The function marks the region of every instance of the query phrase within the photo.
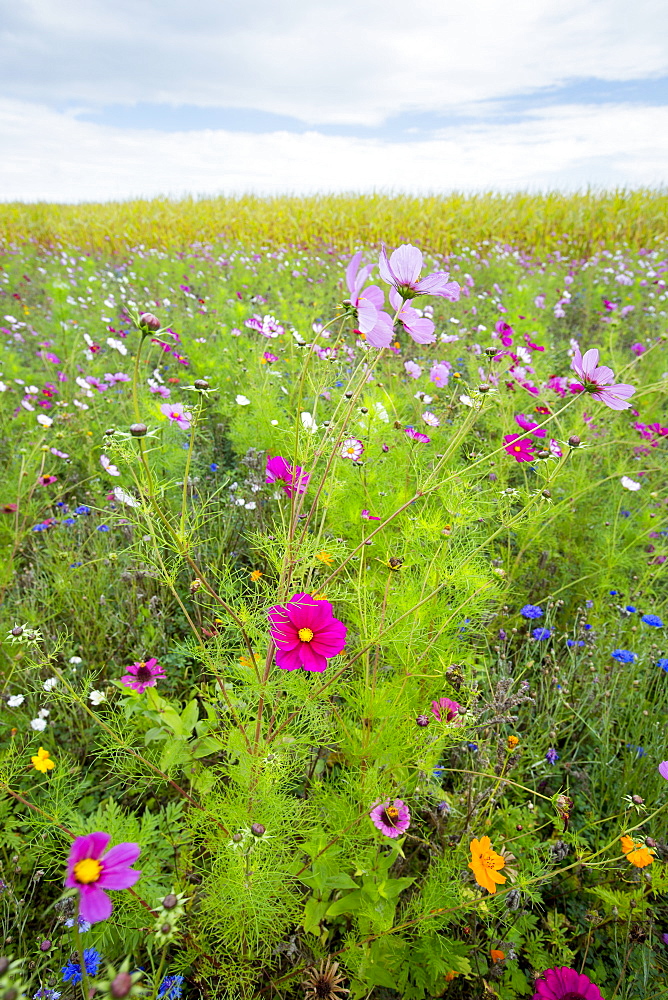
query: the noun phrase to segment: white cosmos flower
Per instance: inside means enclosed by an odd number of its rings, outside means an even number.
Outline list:
[[[316,433],[319,428],[314,418],[310,412],[303,411],[305,412],[301,412],[301,421],[304,428],[312,433]]]
[[[137,508],[141,506],[140,502],[120,487],[115,487],[113,491],[115,499],[124,504],[131,507]]]
[[[120,340],[110,337],[105,341],[108,345],[116,350],[122,355],[127,355],[128,351],[124,343]]]
[[[239,394],[236,397],[236,403],[243,406],[250,405],[250,401],[245,395]]]
[[[17,708],[21,706],[25,699],[25,696],[21,694],[9,696],[7,703],[10,708]]]
[[[432,427],[436,427],[440,426],[440,421],[436,415],[429,411],[425,411],[422,415],[422,420],[428,425]]]
[[[107,700],[104,692],[97,690],[92,690],[89,695],[89,699],[92,704],[96,706]]]
[[[58,678],[52,677],[43,682],[43,689],[47,692],[54,690],[58,683]]]
[[[36,419],[39,424],[45,427],[50,427],[53,423],[53,419],[44,414],[39,414]]]
[[[38,718],[31,720],[30,725],[33,730],[37,732],[42,732],[46,729],[47,724],[46,720],[42,718]]]
[[[637,482],[626,476],[622,476],[620,481],[622,486],[627,489],[631,491],[638,491],[641,487],[641,483]]]

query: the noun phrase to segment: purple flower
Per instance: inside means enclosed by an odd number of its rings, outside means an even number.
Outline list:
[[[559,755],[554,748],[549,748],[545,755],[545,760],[550,764],[554,766],[559,759]]]
[[[132,688],[139,693],[142,694],[148,686],[155,686],[157,678],[164,676],[164,668],[158,664],[156,658],[154,657],[146,661],[138,661],[127,667],[128,673],[121,678],[121,682],[126,686]]]
[[[382,246],[379,261],[379,270],[382,279],[387,283],[394,286],[404,300],[410,299],[423,294],[430,294],[444,297],[452,301],[458,301],[461,289],[457,282],[450,282],[448,272],[435,272],[420,280],[423,258],[420,250],[409,244],[403,244],[393,252],[388,260],[386,249]]]
[[[658,768],[659,774],[666,780],[668,780],[668,761],[664,761],[659,764]]]
[[[420,377],[422,373],[422,369],[419,365],[412,361],[408,361],[404,363],[404,368],[406,372],[411,378],[416,379]]]
[[[333,616],[332,604],[325,600],[315,600],[311,595],[304,593],[295,593],[286,604],[271,607],[268,614],[272,639],[277,648],[275,661],[280,669],[293,670],[301,667],[309,671],[323,672],[327,666],[327,660],[341,653],[346,644],[347,627]]]
[[[372,285],[362,291],[362,287],[373,269],[370,265],[360,267],[363,252],[359,251],[352,257],[346,270],[346,282],[350,295],[350,303],[356,312],[358,328],[372,346],[380,348],[389,346],[393,336],[393,325],[391,317],[382,311],[384,300],[384,293],[378,286]]]
[[[536,619],[543,616],[543,612],[540,607],[527,604],[521,608],[520,613],[524,618],[529,619]]]
[[[407,436],[421,443],[430,443],[431,439],[426,435],[422,433],[415,430],[412,426],[408,426],[404,431]]]
[[[438,721],[444,721],[449,722],[453,721],[461,710],[461,706],[456,702],[446,697],[442,697],[437,701],[432,701],[432,713]]]
[[[578,376],[585,391],[591,394],[598,400],[614,410],[622,410],[630,407],[629,399],[635,392],[635,388],[628,384],[615,384],[613,371],[605,366],[598,366],[599,353],[598,349],[590,349],[583,356],[577,347],[574,354],[571,366]]]
[[[141,872],[130,867],[137,859],[140,853],[139,844],[126,842],[117,845],[105,854],[105,850],[110,840],[110,835],[103,832],[96,832],[76,838],[71,847],[68,860],[68,874],[64,883],[66,887],[78,889],[80,894],[79,915],[91,923],[107,919],[112,911],[112,904],[104,889],[119,890],[131,887],[139,879]]]
[[[402,800],[396,798],[391,806],[389,799],[376,805],[369,814],[372,821],[378,830],[386,836],[393,838],[397,838],[409,828],[411,819],[409,810]]]
[[[449,379],[451,366],[449,362],[441,362],[432,366],[430,373],[430,380],[435,384],[438,389],[447,386]]]
[[[186,430],[191,427],[192,416],[191,413],[185,411],[184,405],[179,403],[173,404],[163,404],[160,408],[162,413],[166,416],[181,429]]]
[[[394,288],[389,293],[390,302],[397,313],[396,319],[404,326],[406,331],[415,342],[421,344],[432,344],[436,339],[434,332],[435,326],[432,320],[420,316],[416,309],[406,303]]]
[[[638,342],[631,346],[630,350],[637,356],[639,356],[645,352],[646,348],[642,343]]]
[[[310,476],[303,472],[302,466],[291,467],[282,456],[272,457],[268,455],[266,465],[266,476],[265,481],[268,485],[282,480],[284,492],[290,497],[296,493],[303,494],[306,490]]]

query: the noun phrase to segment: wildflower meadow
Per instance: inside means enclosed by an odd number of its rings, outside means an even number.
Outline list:
[[[512,239],[468,224],[484,214],[484,198],[461,204],[449,237],[437,204],[402,201],[344,237],[336,199],[317,208],[331,222],[289,232],[265,222],[262,201],[239,204],[254,229],[185,232],[188,207],[171,206],[173,225],[142,239],[136,217],[116,209],[5,206],[0,267],[0,546],[0,999],[5,1000],[256,998],[635,1000],[668,997],[668,673],[666,564],[668,559],[668,243],[664,228],[634,210],[655,196],[645,192],[616,214],[576,200],[543,217],[516,201]],[[296,212],[274,200],[265,210],[295,229]],[[532,233],[520,239],[522,212],[535,220]]]

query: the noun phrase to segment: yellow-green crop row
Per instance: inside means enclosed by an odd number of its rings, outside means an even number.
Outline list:
[[[121,251],[127,246],[182,247],[197,242],[231,241],[245,245],[331,245],[342,250],[385,242],[390,246],[407,241],[438,251],[487,240],[542,252],[568,241],[570,252],[585,254],[601,246],[653,247],[668,235],[668,190],[637,189],[563,194],[494,193],[421,196],[349,194],[262,198],[256,196],[167,198],[84,204],[0,203],[0,238],[5,245],[30,240],[43,244]]]

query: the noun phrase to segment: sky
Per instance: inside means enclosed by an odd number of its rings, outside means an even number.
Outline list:
[[[664,0],[415,0],[13,0],[0,0],[0,200],[78,202],[157,196],[344,192],[421,193],[528,190],[533,191],[666,185],[668,173],[668,6]]]

